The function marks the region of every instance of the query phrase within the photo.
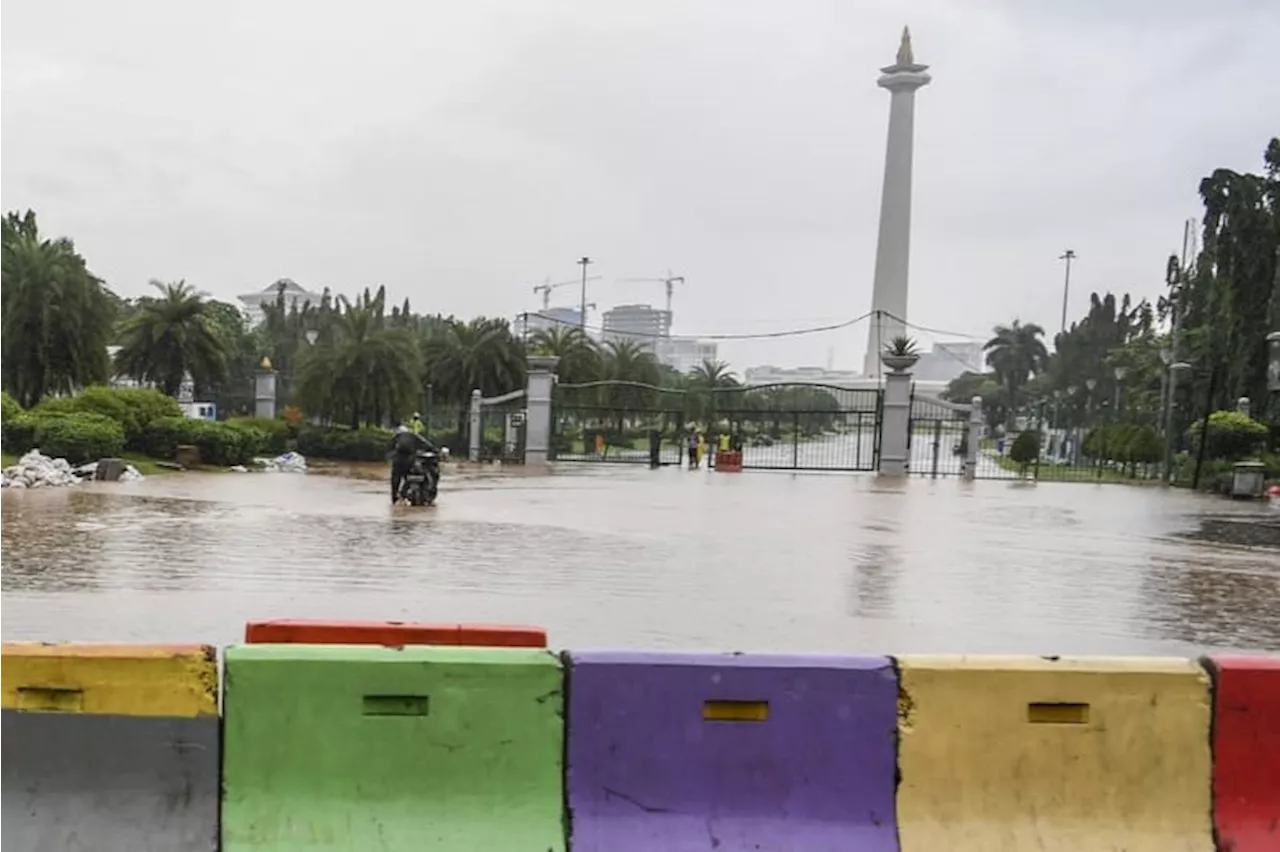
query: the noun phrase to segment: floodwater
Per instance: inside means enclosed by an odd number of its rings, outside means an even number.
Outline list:
[[[1191,538],[1209,516],[1275,517],[1275,510],[1169,490],[1114,485],[913,479],[895,484],[872,476],[766,473],[723,474],[580,463],[547,475],[446,476],[437,508],[392,508],[381,480],[318,474],[180,474],[133,483],[2,493],[4,639],[231,643],[240,638],[245,620],[289,617],[533,623],[549,628],[553,646],[672,647],[730,650],[1081,654],[1194,654],[1209,650],[1280,651],[1280,550],[1206,543]]]

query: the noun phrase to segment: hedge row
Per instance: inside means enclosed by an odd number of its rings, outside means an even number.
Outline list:
[[[93,414],[109,417],[118,423],[124,432],[126,448],[136,452],[145,452],[145,430],[152,421],[166,417],[181,417],[183,413],[177,401],[155,389],[118,389],[95,385],[85,389],[72,397],[51,397],[43,400],[33,409],[32,414],[51,415]]]
[[[297,451],[305,457],[350,461],[361,461],[376,462],[385,461],[389,452],[392,435],[390,431],[376,428],[346,429],[339,427],[321,427],[303,426],[298,432]]]
[[[81,464],[105,457],[121,455],[125,447],[125,433],[120,424],[112,418],[97,413],[80,413],[64,414],[31,412],[8,415],[0,429],[0,441],[6,451],[18,454],[37,448],[47,456],[66,458],[71,464]]]

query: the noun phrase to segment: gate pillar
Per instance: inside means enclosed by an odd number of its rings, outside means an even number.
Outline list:
[[[474,463],[479,462],[482,436],[482,418],[481,414],[483,399],[481,390],[477,388],[472,391],[469,413],[469,460]]]
[[[973,396],[971,403],[969,421],[967,425],[968,434],[964,464],[964,479],[973,480],[976,476],[976,472],[979,447],[983,432],[984,421],[983,402],[981,396]]]
[[[903,477],[908,472],[911,389],[912,373],[897,370],[884,374],[885,382],[881,425],[880,476]]]
[[[526,402],[527,406],[524,459],[526,465],[544,465],[548,462],[550,448],[552,419],[551,402],[557,364],[560,359],[556,356],[530,356],[527,360]]]

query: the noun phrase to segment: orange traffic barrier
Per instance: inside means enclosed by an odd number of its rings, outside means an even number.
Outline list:
[[[715,462],[715,469],[720,472],[741,472],[743,469],[742,452],[730,450],[719,450],[716,455]]]
[[[245,642],[252,644],[345,644],[398,646],[419,645],[543,648],[547,647],[546,631],[541,627],[450,623],[439,624],[387,621],[272,620],[248,622],[245,628]]]

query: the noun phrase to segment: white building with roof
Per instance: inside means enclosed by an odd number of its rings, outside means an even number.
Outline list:
[[[324,295],[307,291],[291,279],[281,278],[259,292],[241,295],[237,297],[245,309],[250,327],[258,325],[265,319],[264,304],[274,304],[280,296],[284,296],[286,310],[290,310],[295,306],[300,309],[307,303],[318,305]]]

